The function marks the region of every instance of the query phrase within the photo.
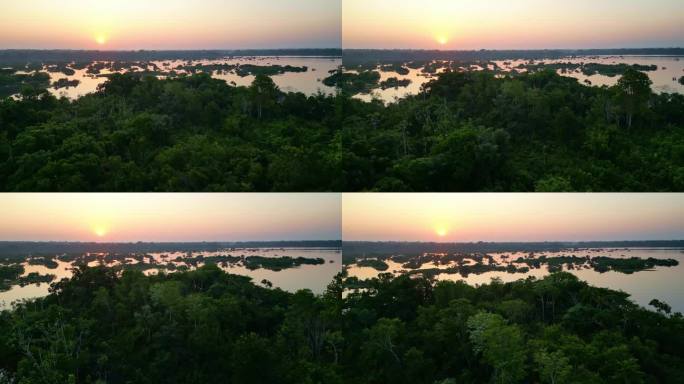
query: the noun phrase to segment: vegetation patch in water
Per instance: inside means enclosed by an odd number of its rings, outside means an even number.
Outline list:
[[[400,75],[408,75],[410,72],[408,68],[402,64],[400,63],[390,63],[392,64],[388,64],[380,65],[380,70],[384,72],[394,72]]]
[[[52,86],[53,88],[58,89],[64,88],[75,87],[79,85],[80,84],[80,80],[76,79],[70,80],[67,78],[61,78],[53,83]]]
[[[347,94],[352,95],[360,93],[365,94],[370,92],[374,89],[378,87],[381,76],[379,72],[372,70],[368,70],[357,73],[338,71],[323,80],[323,84],[332,87],[337,87]]]
[[[22,92],[31,95],[50,86],[50,78],[49,74],[42,72],[38,72],[27,74],[16,74],[14,69],[4,69],[0,71],[0,99],[8,97]]]
[[[55,269],[58,267],[58,263],[55,261],[53,257],[43,256],[38,256],[36,257],[32,257],[27,260],[28,264],[31,265],[40,265],[44,266],[49,269]]]
[[[255,270],[261,268],[274,271],[279,271],[284,269],[295,268],[304,265],[321,265],[325,263],[325,259],[319,258],[291,257],[273,257],[253,256],[249,256],[244,259],[244,266],[250,270]]]
[[[459,274],[464,277],[473,274],[477,275],[489,272],[525,273],[529,272],[530,268],[538,269],[546,266],[550,272],[561,271],[563,267],[567,269],[586,268],[601,272],[613,271],[628,274],[651,269],[657,266],[668,267],[673,267],[679,264],[677,260],[672,259],[640,258],[636,257],[626,258],[615,258],[604,256],[591,257],[587,256],[560,256],[548,257],[544,255],[536,257],[532,254],[509,261],[507,256],[501,256],[503,260],[498,261],[490,255],[480,253],[466,254],[468,253],[438,254],[427,253],[422,255],[412,256],[401,255],[384,257],[397,262],[402,262],[402,268],[406,269],[405,273],[414,275],[418,274],[430,277],[434,277],[440,274]],[[380,259],[358,259],[354,265],[361,267],[373,267],[380,272],[388,270],[388,265]],[[433,264],[447,268],[421,268],[427,264]]]
[[[10,289],[12,285],[15,285],[20,276],[24,273],[24,267],[20,265],[0,265],[0,292],[5,291]]]
[[[574,63],[568,62],[552,63],[538,62],[536,63],[519,64],[516,69],[525,69],[531,72],[536,72],[550,69],[556,71],[561,71],[562,73],[578,71],[587,76],[600,75],[610,77],[621,76],[629,69],[645,72],[658,70],[658,65],[625,64],[625,63],[614,64],[592,63]]]
[[[254,76],[259,75],[272,76],[282,74],[289,72],[298,73],[307,72],[309,67],[305,66],[300,67],[288,65],[283,66],[281,65],[268,65],[264,66],[251,64],[242,64],[237,67],[236,72],[238,76],[244,77],[250,75]]]
[[[0,265],[0,292],[6,291],[11,289],[11,287],[17,285],[22,287],[33,284],[50,283],[57,277],[55,275],[51,274],[42,275],[36,272],[32,272],[24,276],[22,276],[25,271],[24,267],[20,265],[16,265],[4,266]]]
[[[361,259],[363,260],[357,260],[356,265],[360,267],[369,267],[379,271],[385,271],[389,269],[389,265],[385,262],[381,260],[375,259]]]
[[[381,89],[386,90],[384,89],[393,88],[406,87],[411,84],[411,80],[409,79],[399,79],[395,77],[391,77],[386,80],[380,82],[379,84]]]

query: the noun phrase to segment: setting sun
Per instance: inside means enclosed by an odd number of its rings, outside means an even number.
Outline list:
[[[573,1],[560,6],[555,3],[536,0],[507,1],[503,0],[479,1],[431,0],[420,1],[410,0],[343,0],[343,46],[348,49],[382,48],[387,49],[428,49],[448,45],[458,35],[458,49],[468,50],[491,49],[599,48],[625,46],[679,46],[682,42],[682,0],[628,1],[610,0],[599,2],[584,0]],[[604,33],[606,26],[605,14],[620,14],[608,32]]]
[[[100,45],[102,45],[106,44],[107,40],[107,37],[104,35],[97,35],[95,38],[96,43]]]
[[[99,237],[104,237],[108,232],[106,228],[102,226],[98,226],[93,229],[94,234]]]
[[[444,227],[437,227],[435,230],[436,234],[440,237],[444,237],[448,234],[448,230]]]

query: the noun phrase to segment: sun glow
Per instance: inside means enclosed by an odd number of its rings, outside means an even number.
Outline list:
[[[343,12],[343,38],[344,48],[429,49],[446,46],[450,48],[454,45],[454,37],[458,37],[457,49],[469,50],[492,49],[600,48],[638,45],[653,46],[681,46],[684,38],[681,27],[682,0],[629,1],[611,0],[599,1],[579,0],[565,3],[561,8],[553,2],[534,0],[500,0],[478,1],[436,0],[343,0],[342,4]],[[621,15],[611,25],[610,32],[605,32],[606,14]]]
[[[103,45],[107,43],[107,39],[108,40],[106,36],[102,34],[100,34],[95,37],[96,44]]]
[[[448,233],[448,231],[446,227],[440,226],[435,229],[436,234],[440,237],[445,237]]]
[[[108,232],[107,228],[103,226],[97,226],[93,228],[93,230],[94,234],[98,237],[104,237]]]

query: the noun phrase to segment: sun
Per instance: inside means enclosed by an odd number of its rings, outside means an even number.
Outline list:
[[[95,38],[96,43],[100,45],[103,45],[107,43],[107,37],[103,34],[98,34]]]
[[[93,230],[94,234],[98,237],[104,237],[108,232],[107,228],[106,228],[103,226],[97,226],[93,228]]]
[[[436,37],[436,39],[437,43],[441,45],[445,45],[447,44],[449,40],[448,39],[445,35],[440,35]]]
[[[436,234],[440,237],[444,237],[448,234],[448,230],[444,227],[437,227],[435,230]]]

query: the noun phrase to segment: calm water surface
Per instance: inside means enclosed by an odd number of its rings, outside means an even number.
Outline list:
[[[585,57],[575,57],[552,60],[507,60],[493,61],[505,72],[509,72],[514,69],[520,72],[525,72],[516,68],[519,64],[538,63],[578,63],[627,64],[656,65],[658,70],[646,72],[653,83],[652,88],[655,93],[679,93],[684,94],[684,85],[679,84],[678,79],[684,75],[684,57],[656,56],[587,56]],[[399,75],[395,72],[386,72],[380,71],[382,81],[392,77],[411,80],[411,84],[407,87],[392,88],[383,90],[377,89],[370,94],[361,94],[354,97],[367,101],[377,98],[385,102],[391,102],[409,95],[414,95],[420,92],[421,86],[437,76],[420,72],[422,68],[417,69],[411,69],[408,75]],[[593,86],[611,86],[617,83],[620,76],[613,77],[598,75],[586,76],[579,70],[571,72],[558,70],[560,75],[576,78],[583,84],[587,79]],[[455,70],[468,71],[476,71],[485,69],[479,65],[464,67],[455,62],[451,64]]]
[[[334,94],[335,88],[324,85],[321,81],[330,75],[329,71],[336,70],[341,64],[341,59],[332,57],[232,57],[218,60],[178,60],[152,61],[161,71],[169,72],[179,66],[203,64],[203,65],[220,64],[250,64],[264,66],[272,65],[308,67],[307,72],[288,72],[271,77],[283,92],[300,92],[311,95],[321,92],[327,94]],[[86,73],[87,69],[74,69],[76,73],[70,76],[60,72],[52,73],[45,69],[41,71],[50,74],[51,84],[60,79],[79,80],[78,86],[56,89],[52,87],[48,89],[52,94],[58,97],[62,96],[73,99],[95,92],[98,86],[107,81],[107,77],[99,77],[95,75]],[[249,86],[255,78],[251,75],[241,77],[233,71],[212,71],[212,77],[224,80],[228,83],[240,86]],[[148,69],[153,70],[151,66],[145,68],[143,63],[139,66],[131,65],[138,70]],[[105,69],[100,71],[102,75],[115,73],[109,70]],[[184,73],[183,69],[175,71],[180,74]],[[128,70],[122,70],[117,73],[124,73]],[[162,79],[166,76],[158,76]]]
[[[674,259],[679,261],[679,265],[672,267],[656,267],[652,270],[646,270],[629,274],[612,271],[600,273],[592,269],[563,269],[573,274],[592,285],[617,290],[621,290],[631,295],[631,299],[642,306],[647,307],[649,302],[655,298],[670,304],[674,311],[684,312],[684,249],[650,249],[631,248],[627,249],[589,249],[555,252],[535,252],[535,258],[544,255],[551,257],[564,255],[569,256],[574,255],[579,257],[590,256],[607,256],[613,258],[623,258],[636,257],[643,258]],[[472,285],[488,284],[493,278],[499,278],[505,283],[532,276],[540,278],[550,274],[546,266],[542,265],[540,269],[531,269],[526,273],[510,273],[497,271],[487,272],[480,274],[470,274],[466,277],[456,274],[441,274],[437,276],[438,280],[464,281]],[[347,267],[348,274],[362,279],[377,277],[380,272],[370,267],[361,267],[352,265]],[[520,252],[510,252],[508,253],[488,253],[495,258],[497,264],[523,257],[528,253]],[[385,271],[397,275],[407,271],[401,264],[394,261],[388,260],[389,269]],[[446,268],[450,265],[437,266],[427,263],[420,268]],[[523,266],[522,264],[512,263],[517,266]]]
[[[191,257],[203,256],[207,258],[220,255],[229,256],[238,256],[291,257],[320,258],[325,260],[325,264],[313,265],[302,265],[298,267],[275,271],[264,269],[250,270],[241,265],[219,264],[220,268],[229,273],[251,277],[254,283],[260,284],[263,279],[270,281],[276,287],[292,292],[302,289],[309,289],[316,293],[323,293],[336,274],[340,272],[341,266],[341,249],[322,248],[246,248],[244,249],[231,249],[214,252],[191,252]],[[28,285],[23,287],[17,285],[12,287],[9,291],[0,292],[0,309],[5,309],[10,307],[13,301],[47,296],[50,283]],[[73,262],[66,262],[55,259],[58,264],[58,268],[50,269],[42,265],[29,265],[27,261],[22,263],[25,269],[24,276],[32,272],[36,272],[42,275],[52,274],[58,276],[53,282],[72,277]],[[184,258],[188,257],[188,252],[166,252],[162,253],[146,253],[145,263],[153,262],[164,265],[170,263],[178,266],[186,265],[181,261],[174,261],[178,258]],[[160,269],[149,269],[143,272],[148,275],[159,273]],[[139,261],[132,258],[126,258],[126,264],[135,264]],[[100,265],[102,261],[93,261],[88,264],[94,266]],[[123,264],[119,261],[108,264],[108,266],[118,266]],[[97,256],[105,257],[104,253]],[[197,265],[202,266],[204,262]]]

